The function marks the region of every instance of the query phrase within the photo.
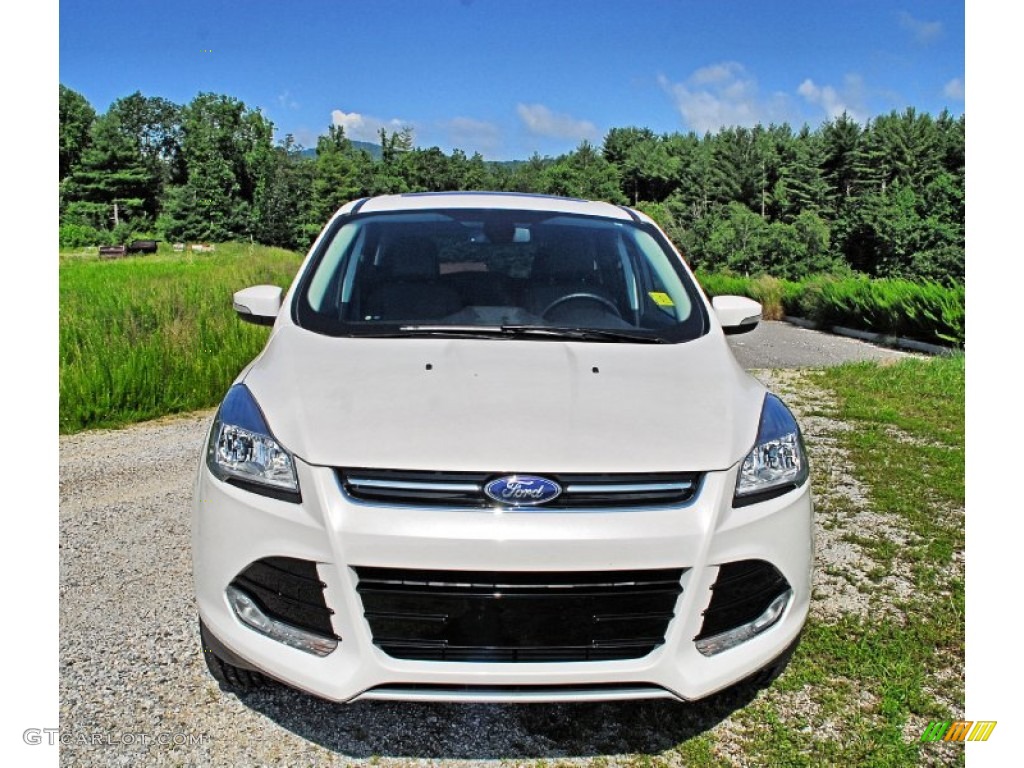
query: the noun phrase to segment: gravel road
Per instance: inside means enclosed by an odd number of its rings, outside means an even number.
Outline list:
[[[188,506],[199,449],[213,411],[137,425],[123,430],[93,432],[60,438],[60,691],[61,765],[333,765],[366,762],[376,764],[475,764],[483,761],[557,759],[574,762],[598,755],[655,754],[710,729],[728,728],[728,715],[758,693],[748,686],[688,707],[663,701],[569,705],[445,705],[369,702],[338,706],[282,687],[241,697],[223,694],[207,673],[199,649],[190,571]],[[830,365],[845,360],[899,357],[903,354],[778,323],[765,323],[756,332],[731,339],[738,358],[748,369]],[[818,419],[807,432],[810,446],[831,428]]]

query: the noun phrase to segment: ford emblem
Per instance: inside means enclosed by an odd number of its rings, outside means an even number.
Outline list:
[[[488,497],[504,505],[518,507],[540,505],[551,501],[558,497],[562,492],[561,486],[554,482],[545,478],[528,475],[510,475],[493,480],[485,486],[484,491]]]

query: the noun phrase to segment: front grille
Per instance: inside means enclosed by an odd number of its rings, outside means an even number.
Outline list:
[[[759,617],[777,597],[791,588],[786,579],[772,564],[759,560],[744,560],[721,565],[716,581],[712,586],[712,597],[704,615],[701,631],[694,639],[699,640],[714,636],[748,623]]]
[[[357,567],[358,589],[375,644],[390,656],[404,659],[477,662],[552,662],[627,659],[643,657],[662,644],[681,589],[680,579],[685,569],[670,569],[594,572],[498,572],[442,571]]]
[[[501,505],[484,494],[484,488],[490,481],[515,473],[475,472],[447,472],[412,470],[392,470],[348,468],[336,470],[339,481],[349,497],[362,501],[402,505],[488,508]],[[561,495],[536,509],[557,509],[679,505],[691,501],[697,492],[701,477],[699,473],[674,472],[670,473],[607,473],[595,474],[573,473],[547,474],[542,476],[559,483],[563,490]]]
[[[323,591],[327,585],[319,579],[315,562],[285,557],[268,557],[254,562],[236,576],[231,585],[245,592],[259,604],[264,613],[271,617],[300,628],[331,637],[336,637],[331,622],[333,611],[327,607]]]

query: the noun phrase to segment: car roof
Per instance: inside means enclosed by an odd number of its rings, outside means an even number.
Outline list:
[[[523,210],[574,214],[635,221],[648,220],[646,216],[625,207],[609,203],[548,195],[526,193],[473,191],[469,192],[418,192],[365,198],[348,203],[339,210],[337,214],[390,212],[423,210],[444,208],[452,209]]]

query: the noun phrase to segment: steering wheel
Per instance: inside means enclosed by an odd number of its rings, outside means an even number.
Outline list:
[[[622,319],[621,313],[614,303],[606,298],[596,294],[587,292],[579,292],[560,297],[552,302],[541,312],[541,316],[545,317],[555,308],[567,302],[579,300],[588,300],[596,302],[613,312],[617,318]]]

